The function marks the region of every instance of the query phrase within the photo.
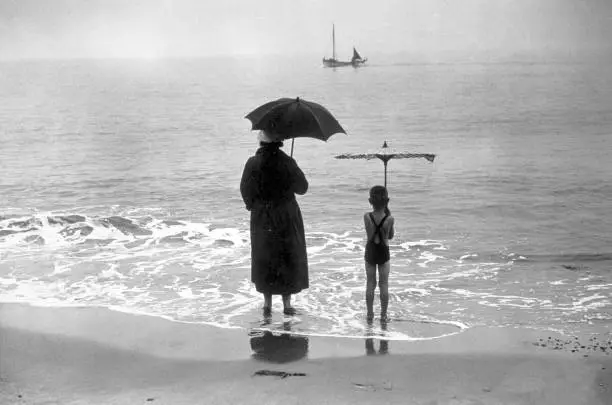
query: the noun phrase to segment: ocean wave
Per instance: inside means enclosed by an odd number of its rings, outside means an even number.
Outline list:
[[[180,244],[213,245],[221,247],[238,246],[245,245],[247,233],[231,228],[219,228],[210,224],[176,220],[160,219],[147,215],[132,218],[120,215],[102,216],[92,216],[77,214],[54,215],[40,213],[27,216],[11,215],[0,218],[0,247],[13,247],[31,244],[42,244],[53,247],[60,247],[68,245],[121,243],[128,248],[154,244]]]
[[[536,262],[567,263],[569,267],[574,263],[582,263],[605,262],[612,261],[612,253],[583,253],[578,252],[574,253],[552,254],[528,254],[524,255],[526,261]]]
[[[4,259],[0,264],[0,301],[52,305],[101,306],[129,312],[142,313],[182,322],[204,323],[220,327],[254,327],[261,315],[261,296],[250,282],[250,248],[248,227],[173,218],[157,209],[108,207],[102,216],[87,209],[61,213],[10,213],[0,217],[0,250]],[[392,268],[389,287],[391,324],[388,332],[375,331],[376,336],[408,340],[422,337],[417,334],[443,335],[461,330],[455,323],[468,327],[481,324],[494,325],[511,323],[513,317],[535,319],[548,327],[552,321],[564,324],[570,321],[601,318],[612,304],[604,297],[612,291],[609,280],[592,276],[570,278],[572,273],[551,274],[542,281],[529,265],[533,258],[503,249],[498,252],[461,251],[453,241],[431,239],[405,240],[398,239],[391,242]],[[302,312],[293,329],[296,333],[332,336],[364,336],[367,326],[364,317],[365,273],[363,259],[364,238],[361,229],[341,232],[306,232],[310,272],[310,288],[295,297],[294,303]],[[552,256],[566,264],[577,255]],[[601,259],[600,255],[586,255],[591,261]],[[443,326],[424,327],[427,322]],[[551,256],[539,255],[540,262]]]

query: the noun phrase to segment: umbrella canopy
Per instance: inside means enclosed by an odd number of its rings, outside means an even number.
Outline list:
[[[326,141],[333,135],[337,133],[346,133],[334,116],[324,107],[320,104],[302,99],[298,98],[293,99],[291,98],[282,98],[268,102],[256,108],[245,117],[251,121],[253,130],[269,130],[280,136],[281,139],[292,139],[300,137],[309,137]]]
[[[416,153],[397,153],[389,148],[387,142],[385,141],[381,149],[378,153],[360,154],[354,154],[348,153],[339,155],[334,158],[339,159],[362,159],[369,160],[377,158],[383,161],[384,167],[384,182],[385,188],[387,183],[387,165],[390,159],[424,158],[430,162],[434,161],[436,154]]]

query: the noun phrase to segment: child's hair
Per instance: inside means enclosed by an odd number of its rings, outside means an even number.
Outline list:
[[[370,189],[370,195],[369,202],[372,204],[373,208],[378,210],[383,209],[386,207],[389,200],[388,195],[387,189],[385,187],[377,185]]]

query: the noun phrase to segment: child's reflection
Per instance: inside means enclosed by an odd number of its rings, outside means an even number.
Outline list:
[[[374,355],[379,354],[380,355],[384,355],[388,354],[389,349],[388,344],[388,340],[380,339],[379,348],[378,353],[376,351],[374,345],[374,338],[365,338],[366,355]],[[381,328],[383,331],[387,331],[387,322],[381,320]],[[371,328],[372,322],[369,320],[368,324]]]

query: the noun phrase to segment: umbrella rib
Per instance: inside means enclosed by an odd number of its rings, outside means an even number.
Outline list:
[[[303,100],[300,100],[299,103],[305,105],[311,111],[312,115],[315,120],[317,124],[319,129],[321,129],[322,128],[321,123],[316,115],[315,111]],[[321,130],[321,132],[325,137],[325,135]],[[327,141],[328,138],[324,140]]]
[[[290,103],[296,100],[289,98],[281,98],[276,100],[270,101],[262,105],[245,116],[249,121],[252,118],[256,121],[252,121],[252,129],[262,129],[260,124],[262,119],[270,114],[270,112],[280,105]],[[251,117],[252,114],[256,114],[259,118]]]
[[[337,159],[363,159],[370,160],[376,158],[383,159],[388,157],[389,159],[396,158],[424,158],[432,163],[435,158],[436,154],[414,153],[409,153],[387,154],[389,155],[381,154],[357,154],[346,153],[334,157]]]

